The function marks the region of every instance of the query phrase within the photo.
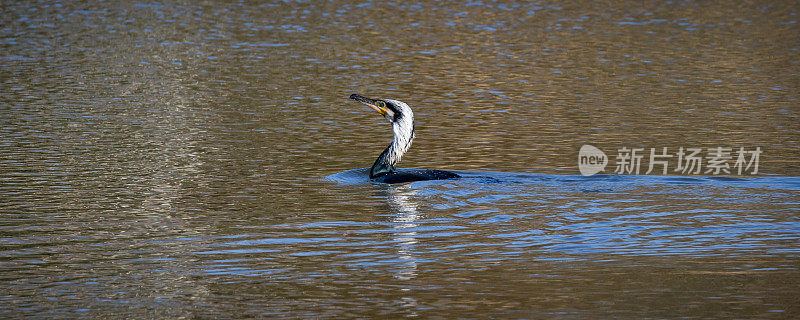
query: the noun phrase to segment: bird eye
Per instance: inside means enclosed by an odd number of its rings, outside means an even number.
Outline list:
[[[377,101],[377,105],[382,108],[385,108],[386,106],[385,102],[383,101]]]

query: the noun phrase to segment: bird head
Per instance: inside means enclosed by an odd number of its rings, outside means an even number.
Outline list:
[[[405,103],[401,101],[389,99],[372,99],[356,94],[352,94],[349,98],[358,101],[370,107],[375,110],[387,119],[390,123],[394,124],[411,120],[413,123],[413,113],[410,107]]]

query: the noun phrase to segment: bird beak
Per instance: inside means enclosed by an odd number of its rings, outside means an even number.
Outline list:
[[[391,110],[386,108],[384,103],[378,100],[372,99],[356,94],[351,94],[350,99],[358,101],[370,107],[388,119],[394,117],[394,112]]]

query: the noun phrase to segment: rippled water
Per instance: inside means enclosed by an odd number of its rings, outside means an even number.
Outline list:
[[[417,3],[286,2],[265,4],[214,2],[181,3],[139,2],[6,2],[0,11],[0,318],[364,318],[385,317],[454,318],[790,318],[800,310],[800,204],[799,9],[797,2],[727,3]],[[757,175],[578,175],[577,152],[583,144],[595,145],[613,157],[619,148],[761,148],[763,152]],[[457,170],[464,179],[389,185],[366,182],[364,170],[389,142],[390,128],[380,116],[346,98],[352,93],[403,100],[415,108],[417,138],[400,166]]]

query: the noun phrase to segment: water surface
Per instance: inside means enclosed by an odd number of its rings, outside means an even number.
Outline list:
[[[700,3],[690,2],[644,3],[421,3],[287,2],[264,4],[213,2],[187,3],[137,2],[5,2],[0,9],[0,284],[0,315],[4,318],[333,318],[408,317],[431,318],[586,318],[787,318],[797,313],[800,294],[799,138],[800,38],[797,2]],[[578,175],[577,151],[589,143],[614,156],[618,148],[762,148],[758,175]],[[417,138],[400,166],[459,171],[465,179],[390,185],[367,183],[360,168],[371,165],[391,137],[385,119],[347,98],[352,93],[403,100],[415,109]]]

